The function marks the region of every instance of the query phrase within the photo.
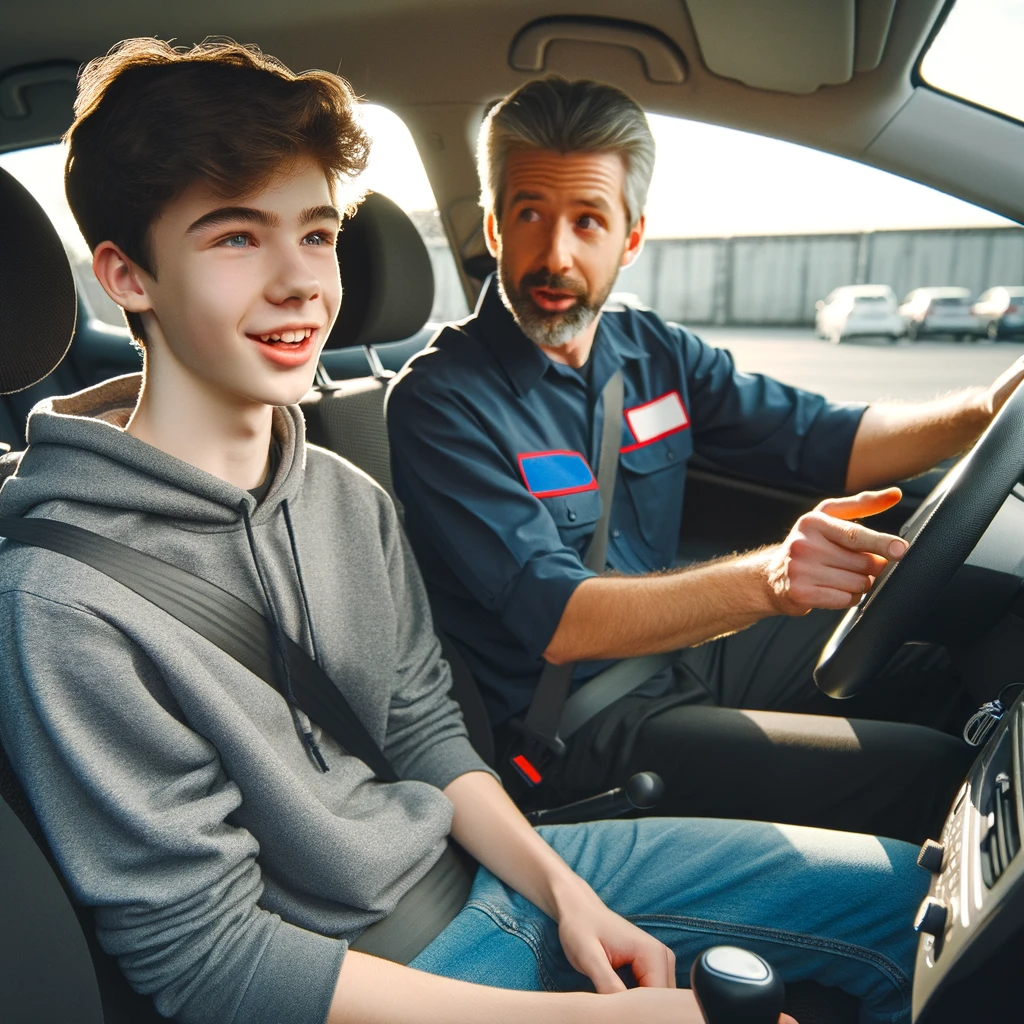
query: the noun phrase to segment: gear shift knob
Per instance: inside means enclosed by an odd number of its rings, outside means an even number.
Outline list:
[[[782,1007],[785,992],[783,983],[764,959],[748,951],[734,946],[716,946],[704,951],[694,961],[691,971],[691,987],[707,1024],[777,1024]]]

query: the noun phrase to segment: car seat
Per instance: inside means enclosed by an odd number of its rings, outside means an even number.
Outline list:
[[[64,882],[29,803],[2,747],[5,724],[0,720],[0,899],[4,912],[0,917],[0,990],[5,1024],[155,1024],[162,1021],[151,1000],[133,992],[113,959],[99,948],[90,910],[77,904]],[[0,395],[5,411],[27,409],[27,399],[60,392],[63,383],[52,374],[67,352],[75,330],[78,299],[74,279],[62,243],[45,212],[14,178],[0,169],[0,305],[7,338],[17,339],[17,344],[0,345]],[[0,482],[17,468],[17,451],[0,457]],[[81,385],[76,380],[64,391]]]

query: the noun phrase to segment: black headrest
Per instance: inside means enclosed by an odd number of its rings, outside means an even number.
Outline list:
[[[429,317],[434,297],[434,277],[429,254],[417,229],[402,209],[383,195],[370,192],[353,216],[344,223],[337,246],[343,293],[339,316],[325,347],[334,348],[380,344],[404,339],[418,333]]]
[[[77,311],[77,296],[72,270],[60,239],[49,218],[30,193],[6,171],[0,168],[0,394],[23,390],[47,376],[61,361],[69,348],[74,331]]]

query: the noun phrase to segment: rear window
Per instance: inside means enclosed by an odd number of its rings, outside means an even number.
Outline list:
[[[932,304],[936,306],[961,306],[969,304],[969,299],[960,297],[939,297],[932,300]]]
[[[860,296],[855,298],[856,305],[861,306],[878,306],[880,307],[888,305],[889,300],[883,296]]]

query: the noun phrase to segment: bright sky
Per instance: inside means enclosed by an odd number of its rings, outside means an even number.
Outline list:
[[[1004,218],[921,185],[857,163],[778,140],[676,118],[653,115],[649,119],[657,143],[658,159],[648,203],[648,225],[651,236],[675,237],[852,232],[886,229],[1009,225]],[[1024,91],[1020,71],[1020,56],[1024,49],[1024,4],[1019,0],[959,0],[923,64],[923,75],[936,86],[1024,119]],[[407,210],[433,209],[436,203],[411,136],[401,119],[383,107],[365,104],[362,115],[373,140],[372,156],[362,184],[389,196]],[[61,148],[50,146],[0,156],[0,164],[24,182],[45,207],[68,244],[88,256],[63,197]]]

